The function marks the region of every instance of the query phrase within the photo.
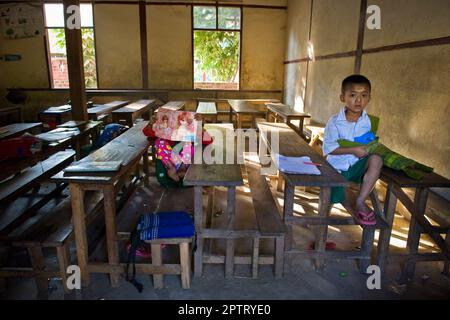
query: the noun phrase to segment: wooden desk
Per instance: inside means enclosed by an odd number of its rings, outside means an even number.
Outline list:
[[[450,226],[441,226],[443,227],[432,226],[429,221],[425,218],[425,212],[430,188],[439,187],[446,188],[450,188],[450,180],[447,179],[435,173],[425,174],[423,179],[419,180],[415,180],[408,177],[402,172],[397,171],[384,167],[381,174],[381,180],[387,183],[385,202],[385,214],[389,227],[381,231],[379,237],[378,248],[377,264],[384,272],[389,258],[399,258],[405,262],[402,272],[401,281],[404,282],[413,278],[415,271],[415,266],[417,261],[445,261],[444,274],[449,275],[450,245]],[[396,205],[398,200],[404,205],[411,214],[407,243],[407,254],[389,255],[389,248]],[[418,250],[420,241],[420,236],[424,233],[428,234],[440,249],[440,253],[419,254]],[[402,188],[411,188],[415,189],[415,196],[413,201],[409,198]],[[441,233],[446,234],[446,239],[442,238]]]
[[[207,122],[217,123],[217,117],[218,113],[217,112],[216,103],[214,102],[199,102],[196,112],[196,113],[201,115],[204,123]]]
[[[305,118],[310,118],[311,116],[306,113],[302,113],[295,110],[286,105],[282,104],[266,103],[267,108],[266,121],[271,121],[272,117],[277,123],[278,118],[280,118],[293,129],[301,136],[304,137],[303,128]],[[299,126],[297,127],[291,123],[291,120],[299,120]]]
[[[232,118],[233,114],[236,116],[236,121],[237,123],[235,127],[241,130],[242,126],[242,122],[245,117],[250,117],[252,122],[252,128],[255,118],[260,117],[265,117],[266,113],[266,107],[263,105],[258,106],[253,102],[245,100],[228,100],[230,107],[230,122],[234,123]]]
[[[168,110],[177,111],[181,111],[185,109],[185,107],[186,101],[169,101],[169,102],[160,107],[161,108],[170,109]],[[156,111],[157,113],[157,110]]]
[[[42,122],[37,122],[39,123],[20,123],[12,124],[1,127],[0,128],[0,140],[14,137],[19,136],[26,132],[35,133],[42,127]]]
[[[112,111],[123,107],[130,103],[128,102],[130,101],[112,101],[112,102],[105,104],[101,105],[97,105],[93,107],[88,109],[87,111],[89,119],[94,120],[99,120],[100,117],[106,115],[110,115]]]
[[[197,249],[194,256],[194,277],[201,277],[203,269],[203,264],[208,258],[208,256],[204,257],[203,249],[204,239],[209,238],[227,238],[227,245],[225,263],[226,276],[229,277],[233,275],[234,259],[234,241],[233,230],[235,218],[236,196],[236,187],[244,184],[240,165],[234,164],[191,164],[184,179],[184,185],[189,186],[194,186],[194,218],[197,235]],[[203,217],[203,210],[202,191],[203,187],[210,187],[210,196],[214,197],[214,187],[221,186],[227,188],[227,204],[228,226],[225,230],[216,230],[205,224]],[[229,125],[211,125],[204,129],[214,129],[222,131],[233,130]],[[225,156],[226,149],[222,152]],[[207,212],[208,216],[213,212]]]
[[[49,148],[51,148],[53,152],[59,151],[64,149],[71,145],[73,146],[76,152],[76,157],[78,161],[81,157],[81,144],[86,136],[91,136],[91,141],[95,141],[99,134],[99,129],[102,123],[101,121],[89,121],[81,124],[77,127],[65,127],[57,128],[48,132],[37,135],[38,138],[45,140],[49,142]]]
[[[134,125],[134,121],[141,116],[146,113],[150,113],[150,108],[157,100],[140,100],[119,109],[112,111],[113,122],[119,122],[123,119],[130,128]]]
[[[38,117],[40,122],[44,123],[44,127],[54,129],[58,125],[71,120],[72,114],[71,109],[71,105],[61,105],[63,106],[51,107],[43,111],[39,112]]]
[[[351,218],[330,217],[331,203],[330,205],[331,187],[348,186],[349,182],[327,163],[325,158],[317,153],[292,129],[287,124],[281,123],[260,122],[257,124],[260,135],[260,159],[266,157],[267,147],[270,151],[270,155],[274,162],[274,154],[276,147],[273,143],[278,141],[278,153],[283,155],[296,157],[309,156],[313,162],[322,164],[319,168],[321,175],[300,175],[281,173],[285,180],[284,197],[283,219],[287,227],[286,248],[285,254],[298,254],[315,259],[314,263],[317,270],[323,270],[325,257],[334,258],[359,259],[361,272],[366,272],[367,267],[370,263],[371,251],[376,227],[364,227],[360,251],[325,251],[328,225],[359,225]],[[320,187],[319,211],[317,217],[303,216],[293,216],[295,186]],[[316,225],[314,250],[292,250],[292,224],[309,225]],[[375,203],[374,208],[377,215],[377,223],[382,213]]]
[[[72,207],[72,213],[77,251],[78,262],[81,272],[82,286],[89,286],[90,272],[103,273],[110,273],[111,286],[118,286],[120,274],[124,272],[124,266],[119,263],[118,240],[116,229],[116,195],[135,171],[137,176],[132,181],[134,186],[141,177],[139,166],[139,161],[143,157],[144,177],[147,185],[148,179],[148,160],[147,153],[150,143],[142,133],[142,129],[148,124],[147,120],[137,124],[115,139],[77,163],[87,164],[98,162],[120,161],[122,165],[119,171],[103,175],[99,173],[95,174],[83,173],[68,176],[61,172],[51,178],[56,182],[69,183]],[[88,259],[88,247],[83,196],[85,190],[97,190],[103,192],[108,258],[108,263],[90,263]],[[128,197],[129,192],[123,196]]]

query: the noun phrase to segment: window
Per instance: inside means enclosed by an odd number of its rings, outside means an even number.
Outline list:
[[[241,42],[241,7],[203,6],[193,6],[193,12],[194,75],[194,89],[239,90],[240,42]]]
[[[65,35],[64,26],[64,10],[62,4],[44,4],[44,8],[48,51],[49,64],[52,88],[69,88],[69,81],[67,65],[67,56]],[[86,88],[97,88],[97,76],[95,52],[95,44],[93,24],[93,12],[91,4],[80,4],[82,42],[84,63],[85,80]]]

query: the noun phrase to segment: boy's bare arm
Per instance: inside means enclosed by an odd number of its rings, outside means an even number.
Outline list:
[[[332,152],[329,154],[336,155],[352,154],[359,158],[362,158],[368,155],[368,152],[366,147],[364,146],[359,146],[355,147],[340,147],[336,149]]]

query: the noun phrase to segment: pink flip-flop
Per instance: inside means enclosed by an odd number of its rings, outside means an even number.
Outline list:
[[[360,211],[358,211],[357,214],[358,220],[359,218],[359,223],[363,225],[375,225],[376,223],[375,215],[373,211],[367,213]]]

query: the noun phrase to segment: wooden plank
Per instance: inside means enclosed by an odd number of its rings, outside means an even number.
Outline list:
[[[82,286],[86,287],[89,285],[90,277],[88,269],[88,247],[85,217],[85,213],[83,203],[83,192],[79,186],[75,184],[69,184],[71,199],[72,213],[74,228],[75,237],[77,252],[77,262],[80,269]]]
[[[186,101],[169,101],[169,102],[160,107],[161,108],[162,108],[174,111],[180,111],[184,109],[186,104]]]
[[[110,186],[106,186],[103,188],[104,206],[105,215],[106,235],[106,240],[108,256],[108,260],[109,264],[114,265],[119,265],[119,259],[118,244],[116,240],[116,210],[115,205],[116,200],[114,186],[112,185]],[[117,273],[111,272],[110,276],[111,287],[118,287],[120,278]]]
[[[388,184],[386,192],[384,212],[386,220],[388,224],[388,228],[380,230],[378,244],[377,263],[383,273],[386,271],[389,253],[390,240],[394,221],[396,205],[397,205],[397,198],[393,190],[394,186],[392,184]]]
[[[240,165],[225,165],[215,164],[211,165],[203,164],[192,164],[188,169],[183,182],[185,186],[226,186],[226,187],[243,185],[243,180]]]
[[[190,265],[189,243],[185,242],[181,243],[180,243],[179,247],[180,253],[180,261],[181,277],[182,289],[186,289],[190,288],[191,281],[191,277],[190,272],[191,272]]]
[[[11,124],[1,127],[0,128],[0,140],[14,137],[19,136],[26,132],[32,132],[32,131],[42,127],[42,122],[37,122],[35,123],[19,123]]]
[[[279,213],[268,184],[265,178],[261,173],[259,167],[256,166],[247,161],[246,166],[249,185],[252,192],[252,197],[253,205],[258,223],[258,228],[262,236],[263,235],[271,235],[276,236],[284,233],[284,227]]]
[[[331,192],[331,188],[327,187],[321,187],[320,191],[319,210],[318,217],[328,217],[330,212],[331,206],[330,202]],[[325,251],[326,239],[327,241],[328,225],[324,225],[322,226],[317,226],[315,230],[315,250],[319,253],[324,253]],[[315,259],[314,264],[317,271],[322,271],[324,267],[324,259],[319,257],[319,258]]]
[[[260,246],[259,238],[254,238],[253,241],[252,263],[252,277],[253,279],[257,279],[258,277],[258,269],[259,251],[259,244]]]
[[[203,229],[203,213],[202,190],[202,186],[194,186],[194,214],[195,230],[198,232]],[[194,277],[201,277],[203,269],[203,243],[204,243],[202,235],[197,235],[197,248],[195,252],[194,261]]]
[[[101,148],[92,153],[78,162],[78,163],[103,162],[114,162],[119,161],[123,164],[117,175],[104,177],[100,176],[90,176],[86,174],[75,176],[66,176],[61,172],[52,178],[54,181],[71,183],[69,182],[84,183],[109,183],[116,180],[122,175],[129,170],[133,163],[139,160],[142,155],[147,149],[149,147],[150,143],[142,133],[142,129],[149,123],[145,121],[134,126],[118,137]]]
[[[162,264],[161,245],[157,244],[151,244],[152,265],[157,266],[161,266]],[[153,281],[154,289],[161,289],[164,287],[163,280],[163,275],[161,274],[154,274],[153,277]]]
[[[10,202],[47,179],[72,162],[75,154],[75,151],[62,151],[52,156],[48,159],[21,173],[13,178],[0,183],[0,202],[5,203]]]
[[[433,172],[434,173],[424,173],[424,177],[420,180],[416,180],[408,177],[402,172],[385,167],[383,167],[380,178],[387,183],[392,182],[396,185],[402,188],[405,187],[412,188],[435,187],[450,188],[450,180]]]
[[[111,102],[106,104],[100,105],[95,106],[95,107],[88,109],[87,113],[88,113],[89,118],[93,120],[98,120],[98,118],[102,115],[109,114],[114,111],[127,105],[131,101],[113,101]]]

